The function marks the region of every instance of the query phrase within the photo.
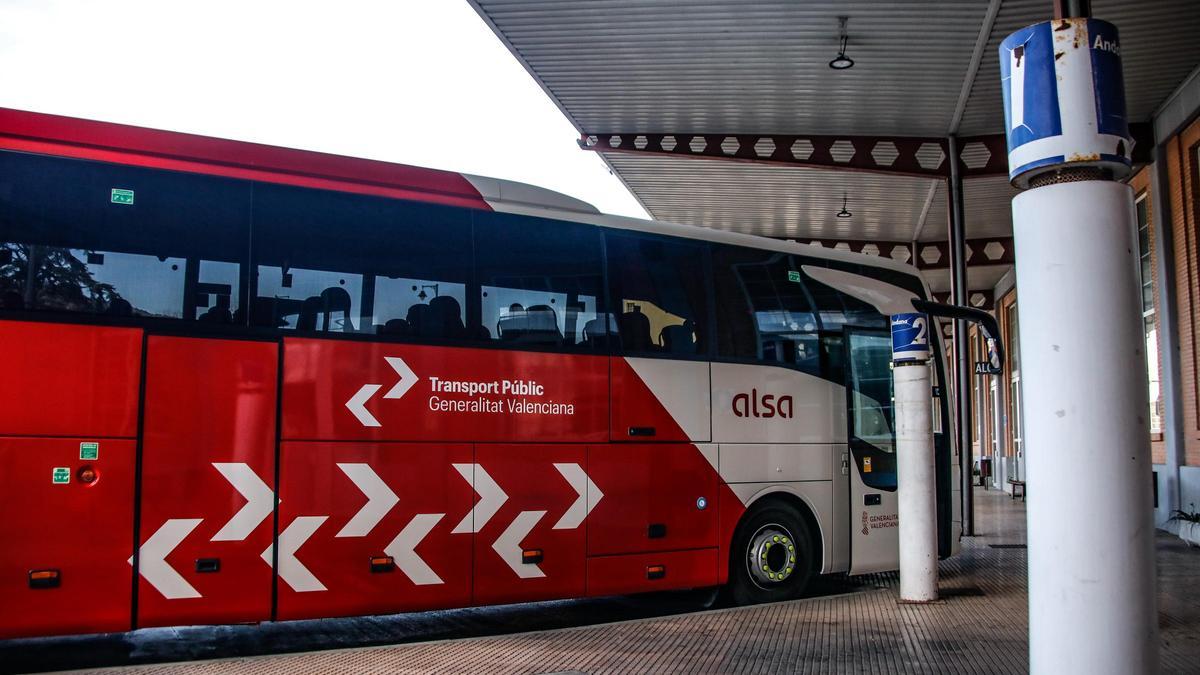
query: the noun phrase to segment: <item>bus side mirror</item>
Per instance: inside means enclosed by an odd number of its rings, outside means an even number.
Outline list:
[[[914,298],[912,302],[914,309],[932,316],[953,319],[961,319],[978,325],[984,335],[988,351],[988,360],[974,364],[976,374],[1001,374],[1003,370],[1005,352],[997,321],[993,316],[985,311],[974,308],[933,302]]]

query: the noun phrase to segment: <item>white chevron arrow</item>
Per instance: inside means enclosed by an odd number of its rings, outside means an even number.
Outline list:
[[[368,499],[368,500],[335,536],[339,537],[361,537],[367,535],[399,501],[398,497],[371,468],[367,463],[338,463],[337,465]]]
[[[522,511],[494,542],[492,548],[514,572],[519,577],[523,579],[544,577],[545,573],[535,564],[523,564],[521,542],[546,513],[546,511]]]
[[[366,409],[365,405],[378,390],[382,388],[382,385],[376,384],[364,384],[344,405],[358,420],[365,427],[380,427],[381,425],[377,419]]]
[[[384,357],[388,363],[400,378],[397,382],[383,397],[387,399],[400,399],[420,379],[411,369],[401,357]]]
[[[384,550],[385,554],[392,557],[396,566],[416,585],[430,585],[445,583],[414,550],[442,518],[446,514],[416,514]]]
[[[328,518],[327,516],[301,516],[295,518],[278,537],[279,548],[278,575],[296,592],[326,591],[326,587],[294,556],[296,552]],[[270,565],[272,561],[272,547],[268,546],[260,556]]]
[[[353,414],[364,427],[381,427],[380,423],[371,412],[366,409],[366,404],[383,386],[378,384],[364,384],[345,404],[346,408]],[[401,357],[383,357],[400,379],[382,397],[386,399],[398,399],[404,396],[420,379]]]
[[[472,486],[475,492],[479,495],[480,499],[455,527],[451,533],[475,533],[479,532],[507,500],[508,496],[484,469],[480,464],[452,464],[453,468]]]
[[[577,493],[577,498],[551,529],[574,529],[580,526],[590,512],[603,497],[603,494],[579,465],[575,463],[555,463],[554,466]]]
[[[140,548],[138,570],[142,577],[167,599],[200,598],[201,594],[193,587],[172,567],[164,559],[201,523],[203,519],[168,519]],[[132,555],[127,562],[133,565]]]
[[[266,483],[245,463],[213,463],[213,467],[247,500],[246,504],[224,524],[220,530],[212,536],[211,541],[244,541],[266,518],[272,514],[274,493]]]

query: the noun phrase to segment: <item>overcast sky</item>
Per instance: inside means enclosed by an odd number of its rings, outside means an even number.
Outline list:
[[[0,106],[59,114],[419,165],[527,182],[582,198],[608,213],[646,218],[646,213],[595,154],[577,149],[575,129],[464,0],[342,0],[335,2],[244,0],[92,0],[0,0]]]

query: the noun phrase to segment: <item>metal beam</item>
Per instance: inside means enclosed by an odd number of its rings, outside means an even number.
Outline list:
[[[950,149],[946,138],[929,137],[825,135],[611,133],[583,133],[579,141],[580,148],[605,153],[616,152],[692,158],[701,158],[823,168],[931,178],[949,178],[951,173]],[[1007,175],[1007,152],[1005,136],[997,134],[964,138],[958,147],[959,170],[964,177]]]
[[[991,265],[1015,265],[1015,248],[1012,237],[987,238],[969,239],[965,241],[965,263],[967,267],[979,267]],[[949,242],[940,241],[938,242],[916,242],[917,257],[915,264],[920,270],[948,269],[952,267],[953,250]]]
[[[891,258],[903,262],[911,263],[920,270],[950,269],[951,265],[951,248],[948,242],[918,242],[813,238],[793,238],[797,242]],[[993,265],[1011,265],[1015,263],[1015,248],[1011,237],[974,238],[966,241],[966,263],[968,267],[983,267]]]
[[[989,288],[984,289],[970,290],[966,293],[967,300],[965,304],[972,307],[989,311],[995,310],[995,298],[993,289]],[[942,303],[948,303],[952,302],[952,294],[948,291],[943,292],[933,292],[934,301]]]
[[[582,133],[578,143],[581,148],[603,154],[616,152],[689,158],[718,159],[789,166],[799,166],[905,176],[951,179],[950,147],[947,138],[892,136],[733,134],[627,133]],[[959,174],[963,178],[1008,175],[1006,140],[1003,133],[959,138],[956,146]],[[1152,126],[1147,123],[1132,123],[1129,128],[1135,140],[1134,162],[1149,163],[1153,142]]]
[[[974,522],[972,480],[973,458],[971,431],[971,415],[972,365],[970,359],[966,320],[959,319],[954,322],[953,344],[955,363],[955,391],[957,434],[961,461],[962,501],[962,526],[964,536],[975,536]],[[948,187],[950,218],[950,242],[953,304],[964,305],[968,304],[966,263],[965,209],[962,176],[957,163],[952,163]],[[959,139],[952,134],[946,138],[951,155],[958,155]]]

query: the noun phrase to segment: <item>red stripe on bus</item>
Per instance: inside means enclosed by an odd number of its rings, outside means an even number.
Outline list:
[[[365,159],[109,123],[0,108],[0,149],[10,150],[278,183],[490,210],[490,206],[468,180],[458,173]]]

